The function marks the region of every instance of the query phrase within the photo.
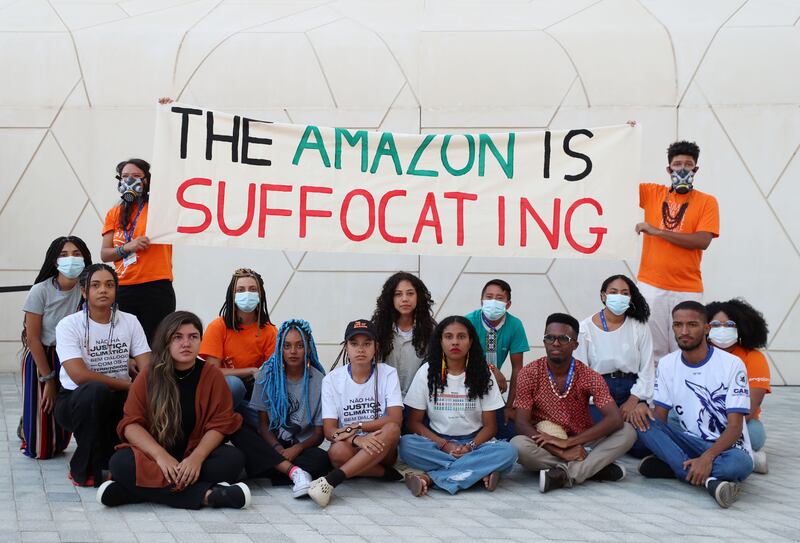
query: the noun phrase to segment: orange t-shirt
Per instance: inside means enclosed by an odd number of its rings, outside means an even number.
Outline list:
[[[745,365],[748,376],[749,389],[758,388],[765,389],[767,393],[771,393],[770,378],[770,371],[768,363],[763,353],[758,350],[747,350],[737,343],[731,353],[741,359]],[[760,407],[756,412],[752,414],[753,418],[758,419],[761,412]]]
[[[272,355],[275,348],[277,329],[273,324],[269,323],[261,329],[256,323],[241,326],[241,330],[232,330],[227,328],[222,317],[218,317],[208,325],[202,340],[199,356],[205,359],[210,356],[223,361],[229,357],[232,363],[228,367],[238,368],[259,367]]]
[[[173,281],[172,266],[172,246],[168,244],[152,244],[148,249],[136,252],[136,261],[126,266],[124,259],[116,260],[113,264],[119,278],[119,285],[135,285],[165,279]],[[118,225],[121,206],[117,205],[110,210],[107,214],[102,234],[113,232],[112,246],[116,248],[126,243],[125,231]],[[135,224],[131,239],[145,235],[149,206],[146,202]],[[132,210],[130,217],[131,222],[136,218],[138,206]]]
[[[643,245],[638,280],[664,290],[687,292],[703,292],[701,269],[702,250],[682,248],[659,237],[644,234]],[[676,217],[682,204],[688,203],[680,223],[670,231],[681,233],[709,232],[716,238],[719,234],[719,213],[717,200],[712,196],[699,191],[693,190],[686,194],[670,193],[667,186],[656,184],[644,183],[639,185],[640,199],[640,207],[644,209],[644,221],[658,228],[666,230],[662,212],[662,204],[666,201],[669,207],[669,216]]]

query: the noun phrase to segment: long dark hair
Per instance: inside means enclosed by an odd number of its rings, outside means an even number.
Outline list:
[[[411,273],[400,271],[389,277],[383,285],[381,292],[376,301],[376,308],[371,319],[376,328],[380,350],[378,356],[381,360],[385,360],[393,350],[393,341],[394,327],[401,314],[394,308],[394,294],[400,282],[404,280],[410,282],[417,294],[417,303],[414,313],[414,324],[412,341],[418,356],[423,357],[436,324],[433,315],[432,307],[433,303],[430,292],[421,279]]]
[[[203,328],[201,320],[195,314],[185,311],[177,311],[165,316],[155,331],[152,349],[152,362],[147,382],[147,410],[149,421],[149,430],[154,439],[163,447],[168,448],[175,444],[183,435],[181,423],[182,415],[179,391],[175,374],[175,362],[170,352],[170,345],[173,336],[180,327],[186,324],[194,325],[202,339]]]
[[[57,277],[58,271],[56,261],[65,244],[69,242],[73,243],[80,251],[84,259],[85,267],[92,265],[91,254],[85,242],[80,238],[76,236],[61,236],[52,241],[46,253],[44,261],[40,270],[34,282],[36,284],[50,278]]]
[[[236,283],[239,278],[246,277],[251,277],[256,279],[258,285],[260,300],[257,308],[258,314],[258,327],[262,328],[271,323],[267,308],[267,303],[263,279],[257,272],[247,268],[239,268],[234,273],[228,286],[224,303],[221,308],[219,315],[223,317],[226,327],[233,330],[242,330],[235,318],[235,314],[237,309],[235,305],[235,293]]]
[[[618,279],[623,280],[627,285],[630,292],[631,301],[628,309],[626,310],[625,315],[634,319],[642,323],[646,323],[650,315],[650,309],[648,304],[644,297],[639,290],[636,284],[628,276],[621,274],[609,276],[603,283],[599,292],[605,293],[610,283]]]
[[[724,302],[715,301],[705,305],[708,323],[712,320],[715,314],[721,311],[728,315],[728,317],[736,323],[739,344],[746,349],[751,350],[765,348],[768,338],[768,326],[763,314],[754,308],[743,299],[735,298]]]
[[[443,392],[446,382],[442,377],[446,372],[446,364],[444,352],[441,345],[443,332],[448,325],[458,323],[466,326],[471,344],[468,354],[468,362],[465,373],[465,383],[468,390],[468,397],[473,400],[487,394],[491,385],[491,373],[485,359],[484,352],[474,327],[471,322],[462,316],[454,315],[444,319],[436,326],[429,344],[426,360],[429,364],[428,373],[428,385],[429,395],[437,402],[439,392]]]
[[[133,164],[144,172],[144,179],[147,183],[143,183],[143,191],[141,197],[136,200],[140,200],[140,205],[144,205],[149,199],[150,179],[151,181],[150,165],[147,161],[137,158],[131,158],[121,162],[116,166],[117,180],[121,182],[122,176],[122,171],[127,164]],[[119,204],[121,208],[118,225],[123,230],[129,227],[132,211],[136,202],[128,203],[123,201]]]

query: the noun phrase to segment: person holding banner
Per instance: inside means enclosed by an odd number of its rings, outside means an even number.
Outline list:
[[[400,442],[400,457],[412,467],[425,471],[421,474],[410,473],[405,476],[406,484],[414,496],[424,495],[434,485],[452,494],[472,486],[482,480],[485,488],[490,492],[495,490],[502,473],[510,470],[517,458],[517,452],[509,442],[495,440],[496,422],[495,411],[503,407],[504,403],[485,359],[474,328],[468,320],[460,316],[451,316],[443,320],[436,328],[428,350],[427,363],[419,369],[404,401],[410,411],[407,423],[410,433],[403,436]],[[422,421],[424,414],[428,416],[429,422]]]
[[[220,316],[209,324],[200,347],[200,357],[215,366],[221,368],[233,396],[234,409],[244,417],[246,423],[254,429],[259,429],[258,415],[249,405],[254,385],[255,376],[261,366],[274,353],[277,328],[270,322],[263,278],[256,272],[248,268],[240,268],[235,271],[227,288],[225,300],[220,311]]]
[[[56,423],[53,413],[59,389],[58,375],[61,366],[56,349],[56,326],[61,319],[77,311],[81,297],[81,290],[78,286],[78,278],[85,267],[91,265],[91,254],[84,241],[76,236],[61,236],[52,242],[46,253],[44,262],[26,299],[23,309],[25,316],[21,339],[24,347],[21,370],[23,399],[21,425],[22,450],[26,456],[37,459],[48,459],[60,453],[68,446],[71,435]]]
[[[378,298],[372,320],[375,326],[380,353],[379,357],[383,362],[397,370],[402,395],[405,396],[421,364],[436,325],[431,307],[433,303],[430,292],[421,279],[410,273],[401,271],[390,276],[384,284]]]
[[[465,315],[474,327],[485,354],[486,360],[502,393],[508,392],[508,399],[504,408],[497,411],[497,439],[509,440],[516,435],[514,424],[515,416],[513,406],[516,393],[516,381],[518,373],[523,365],[523,354],[531,350],[521,320],[507,312],[511,305],[511,287],[506,281],[499,279],[491,279],[483,288],[481,295],[481,308]],[[509,386],[505,377],[499,370],[509,356],[512,364],[511,382]]]
[[[118,310],[116,302],[118,280],[113,268],[105,264],[92,264],[84,269],[79,278],[82,296],[86,300],[81,311],[64,317],[56,327],[56,350],[61,363],[60,376],[61,388],[55,406],[55,418],[60,426],[74,434],[77,447],[70,460],[70,471],[68,476],[76,486],[96,486],[101,483],[114,447],[119,442],[114,428],[122,417],[122,411],[131,383],[131,374],[145,369],[150,361],[150,350],[141,325],[135,316]]]
[[[343,356],[344,365],[332,371],[322,381],[322,413],[324,434],[331,443],[329,456],[334,469],[328,474],[313,481],[307,494],[321,507],[327,506],[335,487],[346,480],[357,476],[374,477],[390,481],[402,480],[402,476],[393,467],[397,457],[397,447],[400,437],[403,403],[396,370],[377,359],[378,346],[376,342],[377,335],[371,320],[361,319],[349,323],[346,329]]]
[[[121,310],[136,316],[144,330],[149,343],[152,339],[156,328],[163,317],[175,310],[176,303],[172,280],[172,245],[152,244],[146,234],[149,206],[149,195],[151,176],[149,163],[139,158],[132,158],[119,163],[116,168],[117,187],[122,200],[107,213],[102,233],[101,258],[103,262],[113,262],[119,280],[118,303]]]
[[[647,322],[650,312],[648,305],[633,280],[624,275],[612,275],[602,283],[599,297],[605,308],[581,321],[577,347],[574,356],[602,375],[625,421],[642,430],[648,428],[651,413],[649,405],[652,401],[655,378],[655,369],[652,357],[652,339]],[[638,440],[628,453],[642,459],[649,452]],[[596,405],[591,405],[592,418],[595,423],[601,420],[602,415]]]
[[[672,330],[671,310],[682,301],[701,301],[703,293],[701,262],[703,252],[719,234],[719,210],[716,198],[694,189],[693,181],[698,168],[699,147],[694,142],[678,141],[670,145],[667,151],[668,163],[666,170],[671,179],[671,186],[643,182],[639,187],[639,205],[644,211],[644,221],[637,224],[635,230],[644,237],[638,276],[639,287],[651,309],[649,324],[653,340],[653,353],[656,361],[679,348]]]
[[[185,311],[179,311],[166,316],[156,331],[152,366],[143,371],[133,384],[124,407],[124,416],[117,426],[117,432],[124,442],[110,459],[111,480],[104,482],[97,490],[97,502],[110,507],[137,502],[153,502],[184,509],[198,509],[204,506],[234,508],[246,508],[250,501],[250,491],[245,483],[235,483],[244,466],[244,455],[239,449],[224,444],[225,438],[241,428],[242,418],[233,412],[230,395],[223,377],[218,369],[197,358],[202,334],[202,323],[196,315]]]

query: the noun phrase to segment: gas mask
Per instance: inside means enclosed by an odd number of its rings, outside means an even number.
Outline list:
[[[118,190],[121,194],[121,198],[125,203],[130,204],[134,202],[138,198],[142,196],[144,189],[143,179],[130,177],[120,179],[118,186]]]
[[[670,191],[674,191],[680,194],[685,194],[689,192],[693,189],[694,170],[682,169],[680,170],[671,170],[671,180],[672,182]]]

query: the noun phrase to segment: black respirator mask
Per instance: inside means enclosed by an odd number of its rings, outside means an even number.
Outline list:
[[[679,170],[671,170],[671,185],[670,192],[674,191],[680,194],[685,194],[693,190],[693,186],[694,170],[683,169]]]
[[[138,198],[142,196],[144,189],[143,179],[131,177],[119,179],[118,190],[121,194],[121,198],[125,203],[130,204],[134,202]]]

